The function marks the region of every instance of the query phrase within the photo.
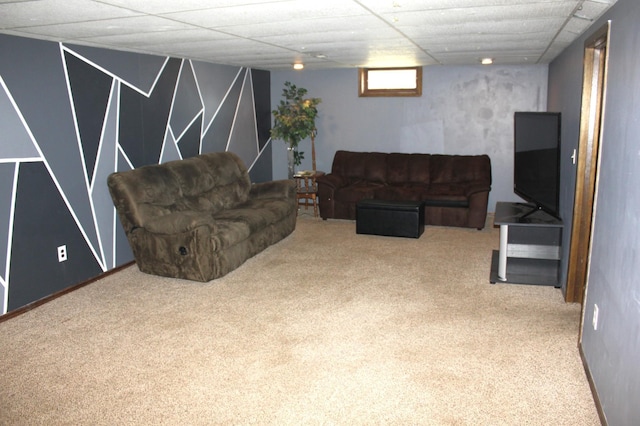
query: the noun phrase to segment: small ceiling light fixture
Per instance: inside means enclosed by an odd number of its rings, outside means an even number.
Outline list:
[[[293,65],[293,69],[296,70],[300,70],[304,69],[304,64],[300,63],[294,63]]]
[[[485,65],[489,65],[493,64],[493,58],[482,58],[481,60],[481,64]]]

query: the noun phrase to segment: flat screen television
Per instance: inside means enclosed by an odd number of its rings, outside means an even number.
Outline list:
[[[514,192],[532,205],[532,209],[528,214],[533,213],[538,210],[543,210],[555,217],[560,218],[559,205],[560,171],[560,158],[561,114],[553,112],[515,112],[514,117]]]

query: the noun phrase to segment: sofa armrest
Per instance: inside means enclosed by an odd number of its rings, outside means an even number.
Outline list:
[[[348,182],[347,178],[342,176],[330,173],[320,176],[316,178],[316,182],[320,185],[325,185],[333,190],[339,188],[346,186]]]
[[[467,226],[479,229],[481,229],[485,227],[488,205],[490,186],[484,185],[477,185],[474,187],[470,187],[468,195],[469,206],[468,221]]]
[[[283,179],[281,180],[276,180],[258,183],[254,183],[251,187],[249,198],[257,199],[262,198],[296,198],[296,185],[294,180]]]
[[[215,245],[214,233],[221,232],[213,227],[202,222],[197,226],[197,220],[184,228],[193,228],[183,232],[167,233],[171,230],[165,226],[158,232],[153,232],[149,229],[142,227],[134,228],[127,236],[137,264],[140,271],[151,274],[170,277],[188,279],[203,282],[211,280],[215,276],[220,265],[215,261],[218,256],[218,249]],[[158,216],[158,221],[157,226],[164,220]],[[157,230],[152,224],[151,229]]]
[[[467,186],[465,196],[469,197],[477,193],[479,193],[486,192],[486,193],[490,192],[491,188],[491,186],[483,183],[474,183]]]
[[[148,231],[155,234],[168,234],[166,235],[188,232],[202,226],[207,226],[213,231],[216,225],[215,219],[207,212],[184,211],[174,212],[170,214],[154,218],[145,222],[143,227]]]
[[[338,189],[345,187],[348,183],[348,179],[340,175],[329,173],[320,176],[316,178],[317,188],[317,195],[319,203],[320,216],[324,219],[335,217],[335,194]]]

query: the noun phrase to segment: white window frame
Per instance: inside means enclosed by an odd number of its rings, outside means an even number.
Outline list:
[[[358,92],[360,97],[417,97],[422,95],[422,67],[418,66],[414,67],[378,68],[359,68]],[[369,87],[369,73],[387,73],[392,76],[395,72],[405,78],[407,71],[415,71],[415,81],[412,79],[403,83],[390,83],[387,88],[383,86],[372,88]]]

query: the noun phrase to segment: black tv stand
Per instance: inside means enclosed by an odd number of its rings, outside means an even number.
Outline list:
[[[500,226],[500,251],[493,251],[490,280],[492,284],[498,282],[524,284],[549,285],[560,287],[560,267],[562,232],[563,225],[561,220],[552,216],[540,209],[532,209],[531,205],[522,203],[498,202],[496,206],[494,224]]]

